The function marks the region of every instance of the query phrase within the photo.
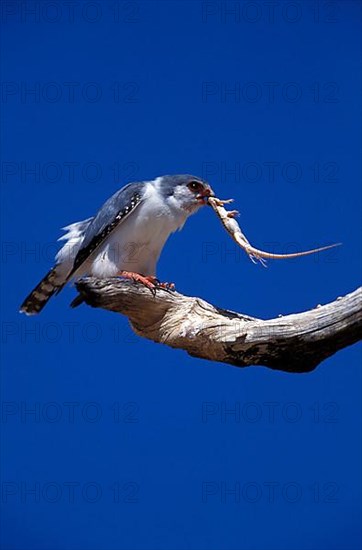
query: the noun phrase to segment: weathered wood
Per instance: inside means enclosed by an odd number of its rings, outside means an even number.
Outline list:
[[[260,365],[283,371],[299,373],[312,371],[319,363],[339,350],[356,342],[362,338],[362,288],[358,289],[353,292],[330,303],[302,313],[289,315],[268,320],[263,320],[216,307],[199,298],[188,297],[173,291],[158,289],[153,295],[150,290],[137,283],[117,278],[99,279],[90,277],[80,280],[76,284],[81,300],[93,307],[98,307],[126,315],[136,333],[141,336],[186,351],[192,356],[225,363],[241,367]]]

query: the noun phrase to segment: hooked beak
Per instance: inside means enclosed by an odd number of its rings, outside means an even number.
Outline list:
[[[196,198],[200,204],[205,205],[203,204],[208,204],[207,199],[210,197],[214,197],[215,195],[211,187],[205,187],[203,193],[199,193],[196,197]]]

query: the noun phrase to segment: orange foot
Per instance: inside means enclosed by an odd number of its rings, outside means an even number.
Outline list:
[[[130,279],[136,282],[139,282],[148,288],[152,291],[154,291],[158,288],[162,288],[166,290],[174,290],[175,286],[174,283],[162,283],[154,276],[145,276],[141,274],[134,272],[124,271],[120,271],[119,276]]]
[[[156,288],[162,288],[168,290],[174,290],[175,288],[175,284],[173,283],[165,282],[161,282],[154,276],[146,276],[145,278],[151,282]]]

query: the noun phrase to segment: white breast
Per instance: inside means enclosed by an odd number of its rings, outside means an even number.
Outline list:
[[[146,275],[155,275],[157,262],[163,247],[170,234],[183,226],[188,216],[187,212],[174,207],[172,203],[165,201],[158,192],[157,180],[148,183],[144,199],[140,205],[113,231],[101,246],[88,265],[88,269],[92,275],[100,278],[118,275],[121,270],[136,272]]]

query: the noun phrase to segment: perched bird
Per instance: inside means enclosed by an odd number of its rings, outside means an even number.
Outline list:
[[[122,188],[107,200],[94,217],[64,227],[66,234],[59,239],[67,242],[56,256],[56,264],[45,276],[24,301],[19,310],[29,315],[37,314],[41,311],[53,294],[57,293],[70,281],[88,275],[100,278],[119,276],[136,280],[152,289],[162,285],[156,278],[156,265],[162,250],[170,234],[182,228],[188,217],[199,209],[214,193],[206,181],[191,175],[166,175],[153,180],[131,183]]]

